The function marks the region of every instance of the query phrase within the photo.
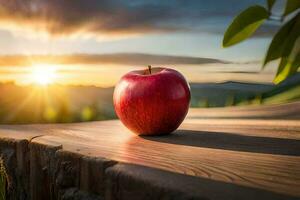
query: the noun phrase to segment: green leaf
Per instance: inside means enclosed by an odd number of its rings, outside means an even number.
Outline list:
[[[282,57],[279,65],[278,68],[276,76],[273,82],[277,84],[284,80],[288,77],[296,73],[297,73],[297,71],[300,66],[300,39],[299,37],[296,43],[297,46],[293,49],[293,51],[289,57],[290,58],[284,57]]]
[[[280,83],[288,77],[296,73],[300,65],[300,54],[298,54],[298,61],[290,62],[286,57],[282,57],[278,69],[275,79],[272,81],[276,84]]]
[[[285,10],[283,15],[286,16],[299,8],[300,8],[300,0],[287,0]]]
[[[273,81],[276,84],[280,83],[282,81],[288,76],[288,72],[290,69],[290,64],[288,64],[288,59],[284,57],[282,59],[281,57],[280,63],[278,67],[276,75]]]
[[[292,50],[297,39],[300,35],[300,13],[293,18],[281,27],[281,28],[275,35],[269,47],[266,55],[264,60],[263,67],[270,61],[273,60],[277,59],[283,56],[288,57]]]
[[[267,5],[269,12],[271,10],[275,2],[275,0],[267,0]]]
[[[244,40],[253,34],[262,23],[268,18],[269,14],[267,10],[264,7],[257,5],[250,7],[238,15],[232,22],[226,31],[223,40],[223,47],[228,47],[240,42]]]

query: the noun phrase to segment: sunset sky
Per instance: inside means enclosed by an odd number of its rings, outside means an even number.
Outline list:
[[[254,4],[265,4],[265,0],[228,0],[224,1],[212,0],[167,1],[153,0],[149,1],[133,0],[124,1],[112,0],[27,0],[16,0],[12,1],[0,0],[0,61],[0,81],[14,80],[18,83],[27,83],[34,82],[32,76],[43,67],[47,73],[50,68],[54,68],[55,74],[58,83],[91,84],[106,86],[114,85],[120,76],[129,70],[141,67],[148,64],[153,64],[173,67],[184,72],[189,81],[220,81],[239,78],[245,81],[258,81],[267,82],[271,81],[273,72],[271,68],[264,72],[257,74],[260,70],[260,62],[270,41],[270,37],[278,27],[275,23],[269,23],[260,29],[253,38],[237,46],[227,49],[221,49],[222,36],[226,28],[234,16],[247,7]],[[185,57],[186,61],[162,62],[156,61],[156,57],[142,63],[140,54],[168,55]],[[75,61],[66,63],[59,61],[46,59],[46,63],[35,60],[33,55],[66,55],[72,55]],[[217,60],[213,62],[196,62],[192,64],[188,59],[201,58],[212,58]],[[113,56],[119,53],[130,53],[128,57],[116,62]],[[110,54],[108,61],[102,62],[100,58],[95,61],[94,57],[99,54]],[[7,59],[7,55],[17,55],[22,61],[11,59]],[[95,55],[92,57],[88,56],[84,59],[76,59],[79,55]],[[23,62],[24,54],[29,62]]]

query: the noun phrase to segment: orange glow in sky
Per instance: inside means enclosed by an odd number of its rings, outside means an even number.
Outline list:
[[[93,85],[103,87],[109,87],[114,86],[123,75],[133,70],[142,70],[147,66],[110,64],[94,64],[90,65],[78,64],[72,64],[64,65],[66,64],[33,63],[32,66],[22,67],[20,66],[0,67],[0,82],[12,81],[20,85],[24,85],[33,84],[42,86],[46,86],[51,84],[74,85]],[[260,73],[231,73],[231,71],[242,69],[250,69],[254,72],[260,70],[260,64],[205,64],[203,65],[177,65],[163,66],[165,67],[169,67],[180,71],[186,78],[190,82],[221,82],[231,80],[235,81],[256,82],[271,82],[273,78],[274,72],[271,70],[267,70]],[[161,65],[153,65],[153,67],[157,67]]]

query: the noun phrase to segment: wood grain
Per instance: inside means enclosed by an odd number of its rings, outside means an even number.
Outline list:
[[[89,156],[99,157],[126,163],[140,165],[181,175],[223,183],[252,188],[300,198],[300,124],[298,119],[287,119],[283,120],[266,118],[262,119],[253,117],[249,119],[236,117],[222,118],[214,117],[202,119],[194,116],[201,115],[202,110],[193,110],[192,118],[187,118],[178,130],[171,135],[156,137],[139,137],[131,133],[117,120],[98,122],[68,124],[44,125],[0,126],[0,137],[9,137],[28,138],[35,143],[49,145],[53,144],[62,145],[62,150]],[[230,107],[226,111],[221,109],[211,110],[217,116],[222,116],[224,112],[230,113]],[[244,108],[245,113],[250,111]],[[238,111],[244,116],[243,111]]]

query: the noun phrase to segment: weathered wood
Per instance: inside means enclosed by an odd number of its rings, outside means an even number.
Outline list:
[[[67,125],[63,128],[54,134],[36,138],[33,141],[44,144],[59,141],[65,151],[76,152],[85,155],[99,157],[103,157],[122,162],[141,165],[156,168],[187,175],[206,178],[223,182],[258,188],[280,193],[300,196],[300,156],[300,140],[294,139],[280,138],[279,131],[282,135],[282,129],[273,130],[276,136],[276,138],[252,135],[224,133],[222,127],[213,132],[205,131],[194,131],[180,129],[171,135],[160,137],[139,137],[130,133],[123,127],[119,121],[107,121],[73,125]],[[192,126],[194,120],[186,120],[182,127],[188,126]],[[295,137],[299,138],[299,127],[293,127]],[[265,129],[255,129],[257,135],[260,133],[264,135]],[[208,128],[202,123],[203,129]]]
[[[264,190],[227,183],[212,180],[193,176],[189,176],[181,174],[159,170],[152,168],[145,167],[128,164],[117,164],[107,170],[107,181],[106,200],[138,200],[143,199],[147,200],[158,199],[169,200],[174,199],[178,200],[195,199],[214,199],[225,200],[242,199],[246,200],[261,199],[283,200],[284,199],[299,199],[296,197],[291,197],[287,195],[277,194]]]
[[[200,119],[194,112],[191,118],[186,119],[179,129],[174,134],[158,137],[139,137],[131,133],[117,120],[99,122],[68,124],[42,125],[0,126],[0,138],[16,138],[29,141],[30,151],[30,178],[38,184],[43,184],[43,179],[35,177],[41,174],[52,184],[43,194],[39,193],[36,198],[51,199],[41,195],[48,193],[52,198],[71,199],[75,196],[84,198],[97,199],[105,196],[108,199],[126,199],[126,195],[134,199],[188,199],[192,198],[201,199],[295,199],[300,197],[300,122],[295,119],[284,120],[274,119],[252,119],[229,117],[220,117]],[[220,111],[220,116],[234,108],[210,110],[216,115]],[[44,169],[44,174],[39,170],[33,172],[38,167]],[[202,115],[200,108],[197,115]],[[246,108],[243,112],[250,112]]]
[[[55,163],[55,159],[54,161],[56,151],[62,147],[59,145],[43,145],[33,142],[29,144],[30,150],[30,172],[29,170],[30,178],[30,197],[32,200],[45,199],[45,200],[50,199],[56,199],[55,191],[55,179],[53,171]]]
[[[9,188],[8,189],[7,198],[12,199],[28,199],[30,195],[29,192],[29,177],[25,175],[29,173],[29,158],[28,151],[29,153],[28,145],[28,141],[21,139],[14,139],[0,138],[0,155],[1,159],[3,159],[6,170]]]

